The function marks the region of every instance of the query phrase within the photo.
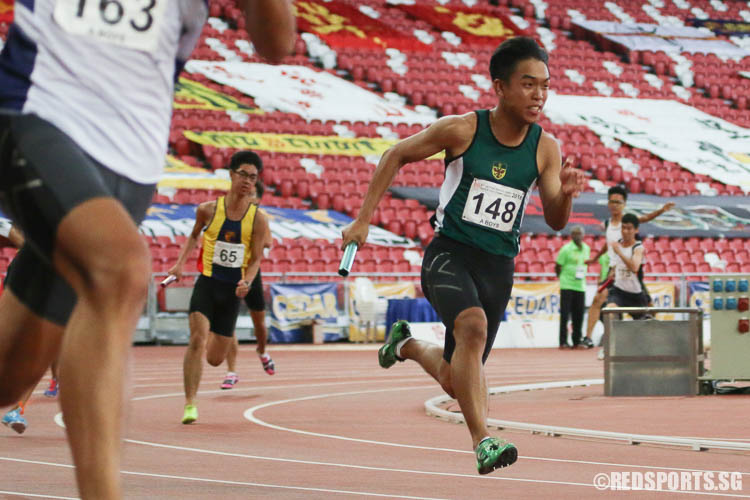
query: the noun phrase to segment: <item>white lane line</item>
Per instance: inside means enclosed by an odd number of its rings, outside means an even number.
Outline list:
[[[594,488],[593,483],[584,483],[569,481],[562,481],[494,476],[430,471],[356,465],[337,463],[268,457],[193,448],[126,439],[125,441],[133,444],[184,451],[215,455],[270,461],[272,461],[340,468],[384,472],[390,472],[422,475],[465,478],[477,480],[489,480],[560,485],[579,486]],[[654,492],[746,498],[750,498],[750,495],[674,490],[654,490]],[[192,478],[177,476],[165,476],[153,474],[122,471],[123,474],[127,474],[160,477],[172,477],[187,480]],[[230,481],[201,479],[203,481],[232,484],[246,484],[255,485],[255,483],[235,483]],[[304,489],[297,487],[269,485],[273,487],[295,489]],[[363,495],[378,496],[390,496],[371,493],[359,493]],[[311,489],[315,491],[331,491],[338,492],[341,490],[323,490]],[[400,498],[423,498],[421,497],[396,497]],[[2,457],[0,459],[13,460]],[[270,486],[260,484],[258,486]]]
[[[350,495],[407,499],[408,500],[448,500],[441,498],[390,494],[386,494],[358,491],[334,489],[296,486],[281,485],[266,483],[246,482],[203,478],[197,477],[127,471],[121,471],[121,474],[145,477],[150,477],[166,479],[173,479],[185,481],[200,482],[238,486],[245,486],[278,489],[321,492]],[[10,458],[6,457],[0,457],[0,460],[67,468],[75,468],[71,465]],[[47,498],[78,500],[73,497],[62,497],[30,494],[26,493],[17,493],[20,495]],[[14,493],[12,492],[4,492],[0,491],[0,493]]]
[[[300,401],[347,395],[356,395],[365,393],[434,388],[433,384],[424,386],[413,386],[405,388],[392,388],[375,390],[355,391],[308,396],[283,400],[261,404],[246,410],[244,414],[246,418],[262,426],[273,428],[282,431],[370,444],[426,450],[442,451],[465,454],[474,454],[471,451],[403,444],[361,439],[328,434],[316,433],[283,427],[268,423],[252,415],[257,410],[275,405]],[[561,463],[573,463],[577,464],[642,469],[708,472],[738,472],[736,471],[720,471],[664,466],[654,466],[553,458],[525,456],[519,456],[523,459]],[[129,439],[125,439],[126,442],[148,446],[225,456],[263,460],[271,460],[299,462],[294,460],[240,454],[184,447]],[[152,399],[180,396],[184,393],[171,393],[137,398],[132,400]],[[590,486],[588,483],[556,482],[552,481],[526,479],[523,481]],[[299,384],[300,387],[315,387],[333,385],[347,385],[353,382],[342,382],[338,383],[310,384]],[[63,428],[62,414],[58,413],[55,417],[55,422]],[[462,477],[476,478],[479,476],[469,475],[451,474]],[[358,466],[340,465],[344,467],[369,468],[364,466]],[[310,462],[300,462],[304,463],[324,465],[326,463]],[[494,476],[481,476],[485,478],[499,479]],[[442,475],[452,475],[449,473],[435,473]],[[218,393],[223,391],[204,391]],[[281,386],[278,388],[293,387],[291,386]],[[746,472],[740,472],[744,475],[750,474]],[[500,478],[510,480],[513,478]],[[248,418],[249,413],[253,418]]]
[[[313,397],[299,398],[292,400],[284,400],[257,406],[245,411],[244,417],[259,425],[282,431],[327,438],[337,439],[368,444],[416,449],[430,451],[440,451],[463,454],[473,454],[473,451],[396,443],[361,439],[329,434],[317,433],[283,427],[268,423],[252,415],[252,419],[247,417],[249,412],[276,404],[299,401],[303,399],[313,399],[320,396]],[[668,466],[657,466],[581,460],[526,456],[520,455],[521,459],[561,463],[566,463],[607,467],[617,467],[629,469],[638,469],[672,471],[727,473],[734,473],[738,472],[743,475],[750,475],[750,472],[714,470],[697,469]],[[129,439],[125,439],[126,442],[154,447],[171,448],[186,451],[192,451],[212,454],[233,456],[242,458],[265,459],[263,457],[197,449],[143,441]],[[65,428],[61,413],[57,413],[54,417],[55,423],[60,427]],[[349,394],[347,393],[336,393],[334,395]],[[409,387],[408,389],[421,388],[420,387]]]
[[[313,388],[325,386],[337,386],[357,384],[371,384],[373,381],[364,380],[360,381],[330,382],[322,383],[300,384],[277,385],[273,386],[253,387],[233,388],[231,393],[264,390],[280,390],[290,388]],[[181,396],[184,396],[184,392],[168,393],[135,397],[131,398],[132,401],[140,401]],[[208,390],[198,391],[198,395],[213,394],[228,394],[228,390],[215,389],[217,390]],[[422,388],[435,388],[434,383],[433,385],[419,386]],[[414,377],[423,380],[424,376]],[[411,377],[407,377],[400,380],[407,380]]]
[[[257,410],[277,405],[331,397],[403,390],[422,388],[423,386],[418,387],[394,388],[360,391],[351,391],[340,393],[332,393],[286,399],[260,404],[250,408],[244,412],[244,417],[254,423],[277,430],[305,435],[387,446],[459,453],[472,454],[472,451],[430,447],[415,445],[360,439],[331,434],[319,433],[279,426],[262,420],[254,415]],[[612,466],[630,468],[638,468],[664,470],[710,472],[739,472],[737,471],[713,471],[697,469],[657,466],[625,464],[553,458],[524,456],[519,456],[519,458],[532,460],[605,466]],[[745,475],[750,475],[750,472],[740,472]]]
[[[34,494],[25,492],[21,492],[7,491],[0,490],[0,494],[12,496],[28,497],[41,498],[58,499],[69,500],[80,500],[76,497],[67,497],[50,495]]]
[[[423,446],[353,438],[330,434],[320,433],[289,428],[280,426],[266,422],[258,418],[254,415],[255,411],[268,407],[282,404],[312,400],[338,396],[358,395],[428,388],[434,388],[434,384],[427,386],[417,386],[356,391],[351,391],[339,393],[331,393],[314,395],[269,402],[254,406],[244,412],[244,418],[256,424],[277,430],[311,436],[329,438],[362,443],[405,448],[436,451],[443,451],[465,453],[474,453],[470,451],[462,451],[446,448],[427,447]]]
[[[187,447],[126,439],[125,441],[129,443],[161,448],[206,454],[260,460],[281,462],[328,467],[371,471],[384,472],[391,472],[434,476],[467,478],[477,480],[490,480],[519,482],[594,487],[593,483],[586,483],[506,477],[496,476],[443,472],[370,466],[356,465],[331,462],[327,462],[260,456]]]

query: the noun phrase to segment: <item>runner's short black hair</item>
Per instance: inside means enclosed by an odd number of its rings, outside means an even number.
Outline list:
[[[635,214],[631,213],[626,213],[623,217],[621,221],[621,224],[627,223],[632,224],[634,228],[638,228],[640,223],[638,218]]]
[[[262,198],[262,197],[264,193],[264,185],[260,177],[256,183],[256,196],[258,199]]]
[[[619,194],[623,196],[623,200],[627,200],[628,193],[624,186],[620,185],[617,185],[610,187],[608,191],[608,198],[613,194]]]
[[[263,164],[262,160],[258,154],[252,151],[241,151],[234,154],[231,158],[229,166],[230,170],[234,171],[238,169],[240,165],[245,164],[251,164],[255,166],[260,173],[263,168]]]
[[[499,79],[505,82],[509,81],[510,77],[516,69],[519,62],[531,58],[539,60],[548,65],[548,55],[546,51],[538,45],[533,38],[520,36],[508,39],[501,43],[494,52],[490,60],[490,75],[492,80]]]

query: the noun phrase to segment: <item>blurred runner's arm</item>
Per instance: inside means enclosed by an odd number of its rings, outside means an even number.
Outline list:
[[[215,209],[216,201],[208,201],[200,204],[196,211],[196,220],[192,231],[190,235],[184,243],[181,250],[177,261],[173,267],[169,269],[168,274],[173,275],[179,280],[182,276],[182,269],[185,263],[197,245],[201,233],[208,224],[213,216]]]
[[[292,3],[288,0],[241,0],[240,4],[244,9],[246,30],[252,41],[255,48],[260,55],[270,62],[277,63],[292,52],[296,38],[296,22],[293,12]]]
[[[23,234],[14,224],[10,229],[10,231],[7,237],[10,241],[15,247],[20,249],[23,245],[25,241]]]
[[[638,217],[640,223],[645,223],[650,221],[656,218],[666,212],[674,208],[675,204],[674,202],[668,202],[658,209],[648,214],[642,215]]]

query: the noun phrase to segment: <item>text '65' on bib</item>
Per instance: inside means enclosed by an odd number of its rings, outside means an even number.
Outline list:
[[[472,183],[462,215],[464,221],[502,232],[511,232],[524,198],[524,191],[482,179],[474,179]]]
[[[217,265],[230,268],[241,268],[244,262],[245,245],[241,243],[230,243],[222,241],[216,241],[214,249],[213,259],[212,262]]]
[[[153,52],[157,49],[159,33],[163,23],[168,0],[56,0],[54,19],[61,28],[73,35],[86,36],[98,41],[147,52]]]

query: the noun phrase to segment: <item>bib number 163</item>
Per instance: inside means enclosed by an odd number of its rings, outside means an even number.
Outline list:
[[[103,42],[119,45],[129,48],[151,52],[157,48],[158,34],[164,17],[167,0],[57,0],[53,17],[59,25],[71,34],[87,36]]]

